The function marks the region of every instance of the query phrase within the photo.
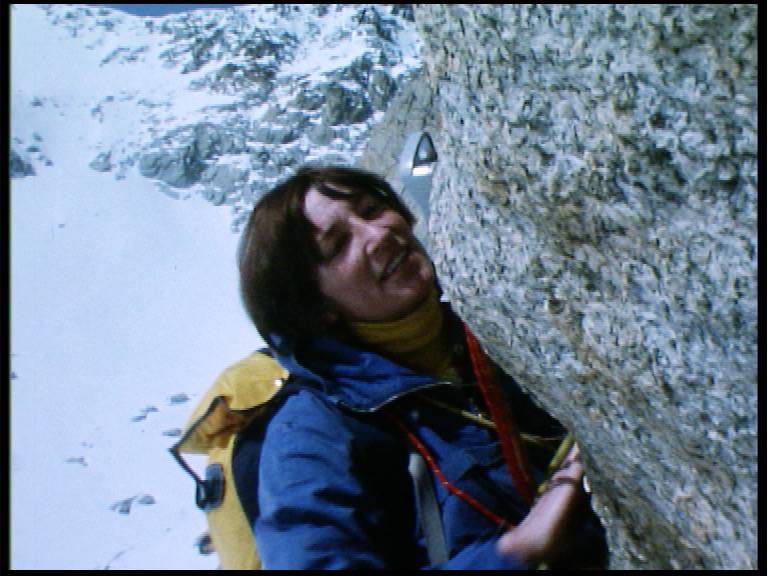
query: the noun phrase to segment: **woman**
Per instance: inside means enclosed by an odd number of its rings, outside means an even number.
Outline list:
[[[582,466],[575,446],[537,499],[536,491],[565,430],[536,406],[511,379],[489,363],[472,336],[447,305],[440,302],[433,264],[412,232],[413,217],[384,179],[368,172],[347,168],[304,168],[263,197],[251,215],[240,246],[241,292],[249,314],[278,361],[293,375],[265,427],[256,427],[242,434],[233,459],[234,474],[265,569],[348,568],[532,568],[542,564],[601,565],[605,551],[602,529],[591,513],[581,488]],[[429,464],[428,481],[434,489],[438,512],[430,515],[417,499],[408,464],[417,452]],[[424,526],[437,515],[437,529]]]

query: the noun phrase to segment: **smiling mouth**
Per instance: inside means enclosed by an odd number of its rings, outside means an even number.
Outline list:
[[[389,263],[384,270],[382,274],[381,278],[382,282],[392,275],[403,261],[410,253],[409,249],[405,249],[393,258]]]

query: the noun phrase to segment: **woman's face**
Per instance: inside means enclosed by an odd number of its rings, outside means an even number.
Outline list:
[[[304,203],[304,214],[313,228],[313,236],[321,256],[317,272],[319,288],[331,305],[333,311],[346,320],[371,322],[396,320],[413,311],[427,296],[434,281],[434,273],[431,261],[404,218],[372,195],[358,194],[343,200],[327,197],[313,187],[307,191]],[[343,188],[331,186],[343,192]]]

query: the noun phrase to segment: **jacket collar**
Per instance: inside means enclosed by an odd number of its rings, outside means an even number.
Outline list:
[[[417,373],[386,358],[375,353],[359,349],[335,339],[327,337],[321,337],[295,351],[276,350],[275,355],[280,364],[293,375],[300,377],[310,386],[321,389],[331,401],[342,404],[358,411],[372,411],[405,394],[438,384],[432,376]]]
[[[416,372],[373,352],[360,349],[332,337],[322,337],[300,347],[274,333],[265,341],[270,342],[274,357],[291,375],[302,379],[302,384],[317,388],[323,391],[331,401],[343,404],[357,411],[372,411],[401,396],[417,390],[434,386],[439,383],[434,377]],[[451,334],[451,341],[464,345],[463,322],[453,311],[449,303],[441,300],[446,316],[447,328]],[[438,295],[442,297],[442,289],[437,282]]]

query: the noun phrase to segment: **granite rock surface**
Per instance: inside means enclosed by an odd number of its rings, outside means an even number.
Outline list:
[[[427,79],[435,105],[434,136],[440,157],[434,179],[430,232],[437,269],[444,289],[489,352],[536,400],[571,428],[583,449],[595,509],[607,529],[612,569],[757,568],[757,7],[753,5],[473,5],[418,5],[413,12],[423,40]]]

